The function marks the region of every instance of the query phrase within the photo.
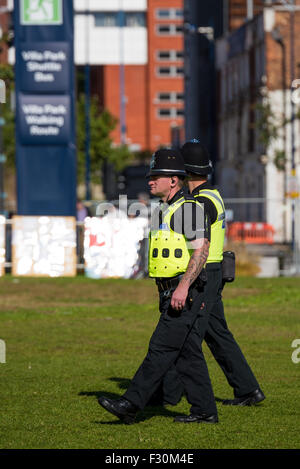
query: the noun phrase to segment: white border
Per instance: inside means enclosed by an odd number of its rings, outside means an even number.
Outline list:
[[[50,22],[40,22],[40,20],[35,21],[25,22],[24,17],[24,0],[21,0],[20,5],[20,24],[26,26],[35,25],[50,26],[54,26],[63,24],[63,15],[62,0],[56,0],[58,1],[58,5],[60,16],[60,20],[59,20],[55,22],[54,21]]]

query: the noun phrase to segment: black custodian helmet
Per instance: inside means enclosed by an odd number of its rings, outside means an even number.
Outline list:
[[[181,151],[184,159],[186,172],[205,176],[212,173],[212,163],[209,158],[209,154],[206,148],[201,144],[199,140],[195,139],[188,141],[182,146]]]
[[[177,176],[186,177],[185,165],[183,157],[179,151],[175,149],[161,149],[155,152],[152,156],[150,164],[150,170],[146,177],[157,176],[155,175],[168,176]]]

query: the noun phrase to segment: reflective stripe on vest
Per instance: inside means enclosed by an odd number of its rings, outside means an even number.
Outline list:
[[[186,199],[183,197],[168,207],[168,210],[163,215],[161,224],[158,230],[154,230],[150,232],[148,264],[149,277],[173,277],[183,273],[186,271],[192,252],[193,251],[188,249],[186,239],[184,235],[172,231],[170,227],[171,218],[175,211],[186,202]],[[197,201],[189,200],[189,202],[195,202]]]
[[[211,238],[208,258],[206,263],[221,262],[223,258],[223,253],[225,233],[225,208],[224,203],[220,194],[217,189],[210,190],[206,189],[204,190],[199,190],[198,194],[195,195],[195,197],[206,197],[211,200],[215,207],[217,211],[217,218],[215,222],[211,225]]]

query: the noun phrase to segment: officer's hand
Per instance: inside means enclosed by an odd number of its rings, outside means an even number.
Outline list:
[[[176,310],[180,310],[184,307],[188,293],[188,288],[179,284],[175,291],[173,293],[171,300],[171,307]]]

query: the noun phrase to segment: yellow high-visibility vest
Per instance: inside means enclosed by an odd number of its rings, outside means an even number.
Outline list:
[[[148,269],[150,277],[172,277],[184,273],[186,270],[193,251],[192,249],[188,249],[186,237],[182,234],[173,231],[170,226],[171,218],[175,211],[187,201],[183,196],[173,204],[172,203],[163,214],[162,222],[157,230],[151,230],[149,244]],[[198,203],[194,200],[189,200],[189,203],[193,202]]]
[[[223,253],[225,234],[225,208],[223,200],[218,190],[216,189],[200,189],[198,193],[195,195],[196,201],[198,197],[206,197],[211,200],[216,208],[217,212],[217,218],[215,222],[211,225],[211,237],[209,251],[209,255],[207,261],[207,265],[208,263],[221,262],[223,259]]]

